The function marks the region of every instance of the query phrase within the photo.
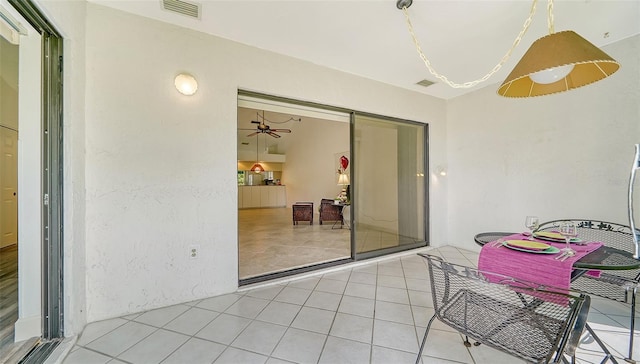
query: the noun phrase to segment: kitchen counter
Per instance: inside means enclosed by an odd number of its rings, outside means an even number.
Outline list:
[[[286,185],[238,185],[238,187],[283,187]]]
[[[286,207],[286,189],[285,185],[257,185],[251,186],[243,185],[239,185],[238,192],[238,208],[256,208],[279,207]]]

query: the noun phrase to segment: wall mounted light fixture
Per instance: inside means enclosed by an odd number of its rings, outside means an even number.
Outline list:
[[[196,79],[191,74],[185,73],[179,73],[175,78],[174,83],[177,90],[184,95],[189,96],[195,94],[198,88],[198,84]]]
[[[435,171],[437,175],[442,176],[444,176],[443,177],[447,175],[447,171],[445,166],[441,165],[440,165],[438,166],[437,166]]]

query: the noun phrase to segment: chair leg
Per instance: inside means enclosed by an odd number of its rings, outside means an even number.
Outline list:
[[[433,321],[436,317],[435,313],[429,321],[427,326],[425,332],[416,360],[415,364],[419,364],[421,359],[421,357],[426,341],[428,333],[430,329],[430,327]]]
[[[592,329],[588,323],[585,323],[585,328],[600,347],[604,353],[606,357],[602,360],[601,364],[602,364],[610,360],[610,361],[615,364],[619,364],[615,358],[604,344]]]
[[[635,313],[636,303],[636,296],[638,287],[634,287],[632,290],[631,305],[630,331],[629,348],[629,352],[628,357],[624,360],[630,363],[637,363],[632,359],[633,353],[633,346],[635,330],[635,317],[636,311]]]

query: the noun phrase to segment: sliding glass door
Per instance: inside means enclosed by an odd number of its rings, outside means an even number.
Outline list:
[[[427,154],[428,126],[424,124],[240,90],[238,94],[238,170],[238,230],[239,284],[244,285],[423,246],[427,245],[428,227],[428,188],[424,173],[427,169]]]
[[[428,233],[427,214],[427,180],[425,176],[427,170],[427,139],[428,129],[426,124],[417,123],[365,114],[354,114],[352,144],[354,167],[352,174],[353,233],[356,260],[426,245]]]

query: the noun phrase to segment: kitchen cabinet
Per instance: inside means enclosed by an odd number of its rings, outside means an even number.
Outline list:
[[[286,207],[286,186],[238,186],[238,208],[255,208],[278,207]]]
[[[250,206],[248,207],[262,207],[261,203],[261,199],[262,187],[260,186],[252,186],[249,188],[250,194],[250,203],[249,201]]]
[[[276,202],[277,206],[286,206],[286,191],[284,186],[280,186],[283,188],[280,188],[276,189]]]

